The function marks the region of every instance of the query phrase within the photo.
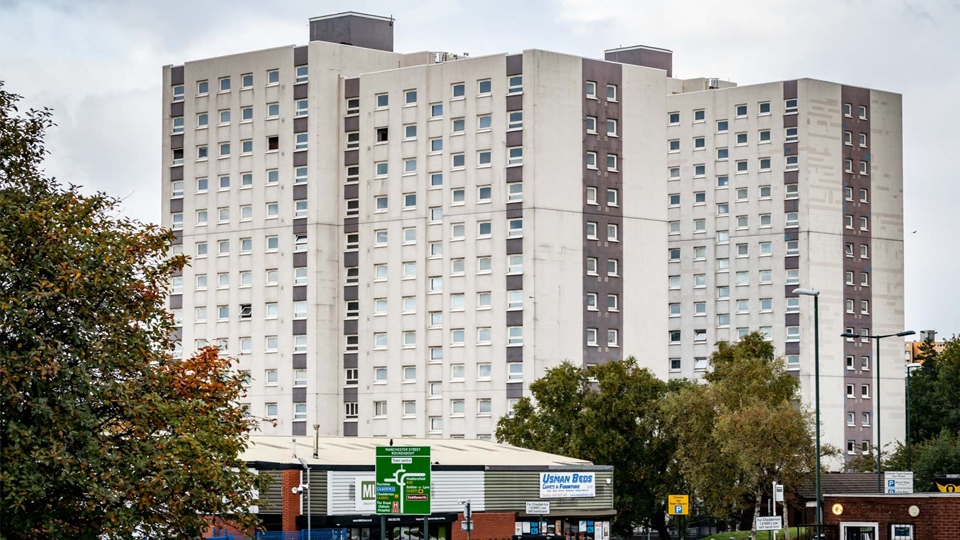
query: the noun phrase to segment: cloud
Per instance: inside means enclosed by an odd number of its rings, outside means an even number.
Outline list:
[[[53,106],[58,127],[50,132],[48,170],[60,178],[124,198],[125,213],[146,221],[160,220],[160,66],[215,56],[306,42],[309,16],[353,10],[396,17],[395,44],[400,51],[441,50],[479,55],[538,48],[597,58],[609,47],[644,44],[673,49],[677,77],[719,76],[743,84],[809,77],[903,93],[904,99],[904,183],[905,187],[907,326],[956,331],[960,305],[942,292],[952,290],[960,256],[950,235],[960,188],[950,156],[960,144],[960,132],[951,127],[960,121],[960,74],[955,70],[960,53],[960,1],[952,0],[811,0],[804,2],[745,0],[739,2],[643,0],[577,0],[489,1],[479,4],[465,0],[330,0],[319,4],[305,0],[265,4],[254,0],[142,2],[118,0],[0,0],[0,75],[8,90],[24,94],[28,106]]]

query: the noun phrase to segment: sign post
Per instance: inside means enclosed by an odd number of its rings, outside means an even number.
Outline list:
[[[545,516],[550,514],[550,501],[527,501],[525,504],[525,513],[528,515],[537,515],[540,524],[541,534],[546,535],[547,525],[546,521],[544,519]]]
[[[431,500],[430,496],[431,476],[430,447],[392,446],[390,447],[376,447],[376,513],[382,515],[390,514],[409,515],[431,515]]]
[[[888,471],[884,473],[884,480],[885,492],[888,494],[898,494],[913,493],[913,472],[900,472]]]
[[[689,515],[689,495],[668,495],[668,515]]]
[[[756,517],[756,531],[779,531],[782,527],[782,516],[768,516],[766,517]]]

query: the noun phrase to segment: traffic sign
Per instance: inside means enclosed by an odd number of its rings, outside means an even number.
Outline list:
[[[525,513],[528,515],[550,515],[550,501],[527,501],[525,504]]]
[[[886,493],[891,494],[913,493],[913,472],[908,471],[904,472],[890,471],[884,473],[884,484]]]
[[[376,483],[376,514],[427,515],[431,514],[431,500],[430,496],[431,476],[430,447],[393,446],[389,447],[377,447],[375,471]]]
[[[668,513],[671,515],[689,515],[689,495],[668,495]]]
[[[756,531],[777,531],[782,529],[782,516],[768,516],[766,517],[756,517]]]

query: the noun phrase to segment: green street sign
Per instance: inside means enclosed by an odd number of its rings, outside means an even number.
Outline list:
[[[431,515],[431,502],[430,498],[431,476],[430,447],[393,446],[389,447],[376,447],[376,514]]]

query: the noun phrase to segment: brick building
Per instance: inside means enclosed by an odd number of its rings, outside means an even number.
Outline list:
[[[915,493],[902,495],[876,494],[824,495],[825,540],[960,540],[960,494],[950,493]]]

